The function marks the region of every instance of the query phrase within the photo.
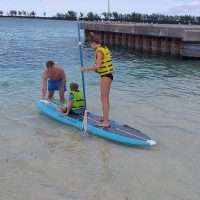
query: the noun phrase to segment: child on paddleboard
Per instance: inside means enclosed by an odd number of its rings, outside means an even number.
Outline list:
[[[61,112],[65,115],[72,114],[78,115],[82,115],[83,114],[85,109],[84,108],[84,99],[83,94],[82,92],[78,90],[79,86],[77,83],[73,82],[70,85],[70,91],[68,99],[67,107],[59,107],[57,110]]]
[[[113,73],[112,75],[113,70],[112,61],[109,49],[106,47],[101,45],[101,42],[100,37],[91,33],[89,39],[90,44],[91,48],[95,49],[95,64],[94,66],[86,67],[81,67],[80,70],[83,71],[94,71],[98,73],[101,79],[100,89],[101,93],[101,100],[102,104],[103,116],[100,122],[99,122],[95,125],[102,127],[109,127],[109,117],[108,119],[109,111],[110,107],[109,98],[110,89],[113,78]]]

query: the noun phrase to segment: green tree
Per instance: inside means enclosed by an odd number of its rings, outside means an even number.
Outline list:
[[[197,17],[196,18],[197,24],[200,24],[200,16],[199,16]]]
[[[101,19],[99,15],[92,12],[88,12],[86,16],[89,20],[93,21],[94,20],[100,20]]]
[[[22,11],[23,16],[26,16],[26,12],[27,11],[23,10]]]
[[[112,15],[114,20],[117,21],[119,20],[119,13],[117,12],[113,12]]]
[[[32,11],[31,11],[29,15],[32,17],[35,17],[36,16],[36,12]]]
[[[109,19],[108,18],[108,13],[107,12],[104,12],[100,14],[103,15],[105,20]]]
[[[68,16],[73,19],[73,18],[76,19],[77,17],[77,13],[75,11],[71,10],[68,11]]]
[[[17,15],[17,11],[15,10],[10,10],[9,14],[12,16],[16,16]]]
[[[81,11],[79,14],[80,19],[81,17],[82,19],[84,15]]]
[[[22,14],[22,12],[20,11],[18,11],[18,15],[21,16]]]
[[[61,13],[57,13],[56,16],[56,18],[60,19],[64,19],[65,17],[65,15]]]

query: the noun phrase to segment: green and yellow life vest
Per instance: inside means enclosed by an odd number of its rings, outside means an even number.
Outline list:
[[[82,92],[81,92],[78,90],[74,91],[70,91],[70,94],[73,94],[74,98],[73,99],[71,111],[72,109],[72,111],[77,110],[83,108],[84,108],[84,98]]]
[[[96,49],[96,55],[99,50],[103,55],[102,65],[101,66],[97,71],[98,72],[100,76],[107,74],[111,74],[113,71],[112,60],[109,49],[106,47],[100,47]],[[97,61],[97,57],[95,54],[95,64]]]

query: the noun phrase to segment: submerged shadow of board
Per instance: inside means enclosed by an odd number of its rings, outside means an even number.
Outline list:
[[[138,130],[131,127],[112,120],[109,121],[110,125],[109,127],[100,127],[96,126],[96,124],[100,119],[100,117],[96,115],[91,113],[87,113],[87,132],[90,134],[98,136],[109,140],[128,145],[139,146],[152,146],[156,144],[156,142],[146,135]],[[82,129],[83,121],[83,116],[81,115],[74,115],[70,114],[66,116],[56,110],[61,105],[57,102],[55,102],[47,100],[38,100],[37,102],[37,106],[40,111],[44,113],[48,116],[52,118],[65,124],[73,126],[81,130]]]

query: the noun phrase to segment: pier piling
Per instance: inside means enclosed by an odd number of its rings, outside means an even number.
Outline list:
[[[196,25],[184,25],[176,24],[178,25],[160,24],[139,24],[129,23],[97,22],[89,22],[81,21],[80,25],[81,29],[84,29],[85,36],[85,40],[88,42],[89,32],[93,32],[99,35],[104,45],[116,46],[119,47],[139,50],[145,52],[150,52],[160,54],[166,54],[174,56],[185,57],[200,58],[200,26]]]

